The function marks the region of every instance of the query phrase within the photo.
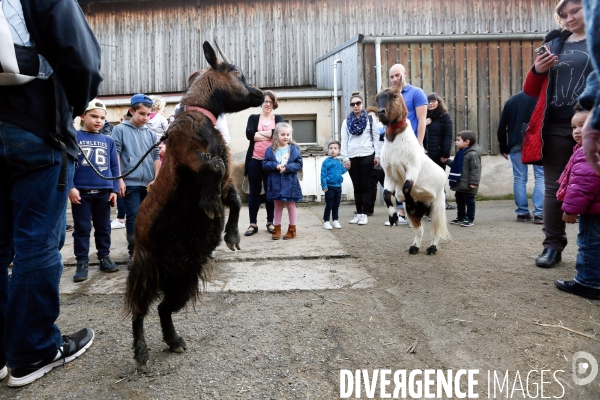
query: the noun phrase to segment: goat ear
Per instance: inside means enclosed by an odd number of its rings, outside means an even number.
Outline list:
[[[203,42],[203,48],[205,57],[210,66],[214,69],[216,69],[218,64],[218,61],[217,56],[214,50],[208,41]]]

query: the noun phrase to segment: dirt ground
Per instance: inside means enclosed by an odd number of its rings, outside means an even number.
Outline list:
[[[584,350],[600,361],[600,301],[591,301],[556,290],[552,281],[574,277],[577,226],[568,226],[569,244],[558,267],[547,270],[535,267],[534,258],[541,252],[543,236],[540,225],[514,222],[514,204],[510,201],[478,202],[475,227],[449,226],[454,241],[442,243],[436,256],[423,254],[431,236],[431,225],[428,221],[421,253],[408,255],[413,236],[409,227],[384,227],[385,211],[381,206],[366,226],[349,225],[354,206],[344,204],[339,213],[344,229],[331,231],[350,257],[330,258],[324,251],[319,260],[331,264],[332,272],[340,264],[355,262],[375,280],[369,288],[343,288],[317,291],[297,290],[204,293],[196,306],[173,317],[180,335],[187,341],[188,350],[181,354],[169,353],[162,339],[155,309],[146,321],[146,335],[150,350],[150,362],[146,370],[138,370],[132,358],[130,322],[122,317],[122,294],[63,294],[58,324],[64,334],[86,325],[96,330],[95,344],[78,360],[57,369],[23,389],[11,389],[0,382],[0,398],[231,399],[340,399],[340,370],[367,370],[370,377],[374,370],[441,370],[478,369],[476,392],[480,398],[488,398],[488,371],[508,376],[508,385],[489,398],[533,398],[544,379],[544,397],[571,399],[600,399],[600,376],[585,386],[576,385],[571,375],[573,354]],[[318,224],[323,208],[317,204],[306,209]],[[272,246],[263,227],[251,240],[264,240],[265,246]],[[304,229],[302,220],[298,225],[298,243],[313,233]],[[286,251],[273,252],[272,259],[286,264]],[[529,374],[529,397],[518,385],[527,386],[526,376],[532,369],[539,372]],[[73,267],[66,267],[64,274],[72,275]],[[378,385],[374,398],[382,397]],[[541,378],[540,370],[552,371]],[[306,259],[307,269],[315,259]],[[363,383],[361,398],[367,398]],[[460,386],[466,390],[465,379]]]

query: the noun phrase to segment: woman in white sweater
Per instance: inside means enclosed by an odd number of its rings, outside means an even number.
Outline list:
[[[378,165],[382,142],[379,141],[379,130],[363,108],[364,101],[359,92],[353,92],[350,104],[352,111],[342,123],[341,136],[342,145],[341,152],[344,165],[349,172],[353,184],[356,209],[356,215],[349,223],[363,225],[368,224],[367,212],[369,205],[371,177],[373,168]]]

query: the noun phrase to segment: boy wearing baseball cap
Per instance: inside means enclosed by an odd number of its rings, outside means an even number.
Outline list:
[[[89,104],[81,118],[83,126],[81,130],[77,130],[77,142],[80,148],[78,155],[78,161],[69,195],[74,223],[74,252],[77,262],[77,269],[73,278],[74,282],[80,282],[86,280],[88,276],[90,234],[92,226],[92,221],[95,231],[95,241],[100,270],[104,272],[116,272],[119,268],[109,257],[111,243],[110,208],[115,201],[118,190],[118,182],[104,179],[98,176],[93,170],[94,168],[106,177],[119,176],[119,168],[115,141],[110,137],[100,133],[106,119],[106,107],[102,101],[94,98]],[[83,154],[87,157],[91,164],[86,161]]]
[[[140,160],[147,150],[153,146],[156,140],[155,136],[146,126],[151,113],[152,101],[149,96],[142,94],[135,94],[131,99],[128,115],[131,115],[131,119],[120,124],[113,129],[112,137],[115,141],[118,154],[121,174],[131,170]],[[135,244],[135,221],[139,206],[148,193],[148,187],[152,184],[160,169],[159,149],[155,148],[149,155],[145,157],[139,167],[124,179],[119,179],[119,196],[124,197],[126,214],[126,231],[128,244],[129,258],[128,269],[130,268]]]

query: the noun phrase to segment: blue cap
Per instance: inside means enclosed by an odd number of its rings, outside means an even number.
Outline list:
[[[133,95],[130,102],[130,106],[132,106],[135,104],[142,103],[147,105],[151,107],[153,103],[152,99],[148,96],[144,94],[136,94],[134,95]]]

